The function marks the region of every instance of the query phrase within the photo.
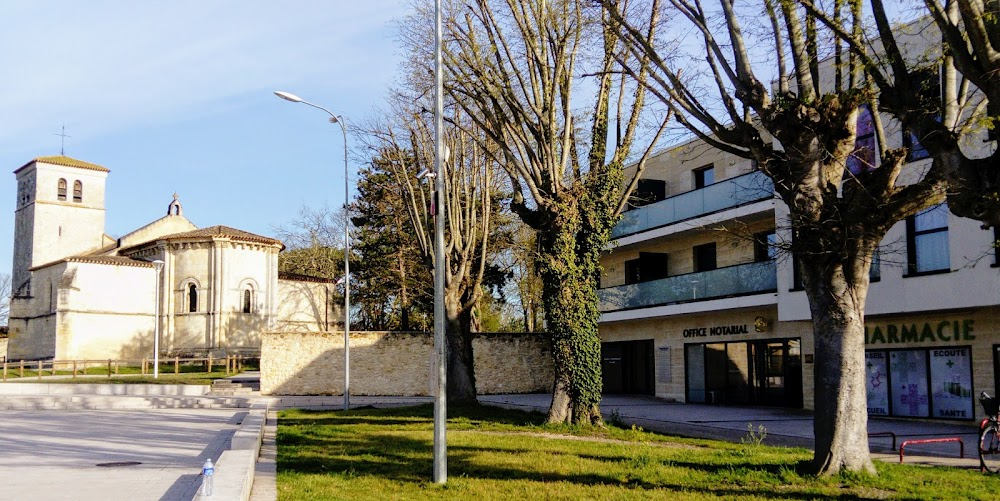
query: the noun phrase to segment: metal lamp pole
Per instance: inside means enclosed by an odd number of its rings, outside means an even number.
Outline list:
[[[161,272],[164,266],[164,261],[159,260],[152,261],[155,271],[155,296],[154,319],[154,366],[153,371],[154,379],[158,379],[159,365],[159,356],[160,350],[159,345],[160,331],[159,333],[160,311],[160,280]]]
[[[283,99],[291,102],[305,104],[323,111],[330,115],[329,122],[339,124],[343,134],[344,148],[344,170],[345,216],[344,245],[345,249],[344,264],[345,268],[344,281],[345,288],[344,309],[344,411],[349,410],[350,406],[350,284],[349,278],[350,274],[349,258],[351,246],[349,229],[350,225],[349,213],[347,209],[349,198],[349,191],[348,150],[346,129],[344,125],[344,120],[342,116],[338,116],[326,108],[304,100],[293,94],[281,91],[275,91],[274,94]]]
[[[435,0],[435,125],[434,130],[435,152],[435,175],[434,180],[435,222],[434,251],[435,255],[434,278],[434,340],[436,360],[437,384],[434,407],[433,470],[433,483],[444,484],[447,480],[446,409],[447,405],[446,390],[446,370],[447,348],[445,333],[444,292],[445,285],[444,230],[445,209],[444,198],[445,185],[442,159],[443,153],[442,137],[443,131],[443,85],[441,0]]]

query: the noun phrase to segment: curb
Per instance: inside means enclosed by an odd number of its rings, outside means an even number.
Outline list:
[[[257,460],[260,452],[268,410],[268,403],[256,403],[251,405],[249,413],[243,420],[231,440],[230,448],[222,453],[215,463],[215,475],[212,495],[204,497],[197,493],[191,501],[207,501],[212,499],[228,501],[232,500],[245,501],[249,500],[254,480]]]

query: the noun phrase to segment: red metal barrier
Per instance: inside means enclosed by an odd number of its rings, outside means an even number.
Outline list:
[[[940,443],[947,442],[958,442],[960,445],[960,457],[964,458],[964,442],[959,437],[950,437],[948,438],[925,439],[913,440],[908,440],[901,443],[899,448],[900,462],[901,464],[903,462],[904,450],[907,445],[912,444]]]

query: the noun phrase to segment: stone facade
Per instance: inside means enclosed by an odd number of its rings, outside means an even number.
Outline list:
[[[338,395],[343,393],[344,357],[342,332],[271,332],[263,336],[261,359],[261,392],[272,395]],[[351,332],[351,395],[368,395],[424,396],[432,394],[433,336],[424,333]],[[473,341],[477,389],[480,394],[503,393],[525,393],[550,391],[554,376],[548,337],[542,334],[481,334]]]

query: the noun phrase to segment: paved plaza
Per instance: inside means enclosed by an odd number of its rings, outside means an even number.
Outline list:
[[[217,459],[226,447],[238,424],[247,413],[246,409],[155,409],[126,411],[118,410],[56,410],[0,411],[0,422],[5,423],[0,438],[0,469],[5,473],[0,489],[0,499],[45,501],[118,500],[192,500],[199,486],[201,468],[206,458]]]

